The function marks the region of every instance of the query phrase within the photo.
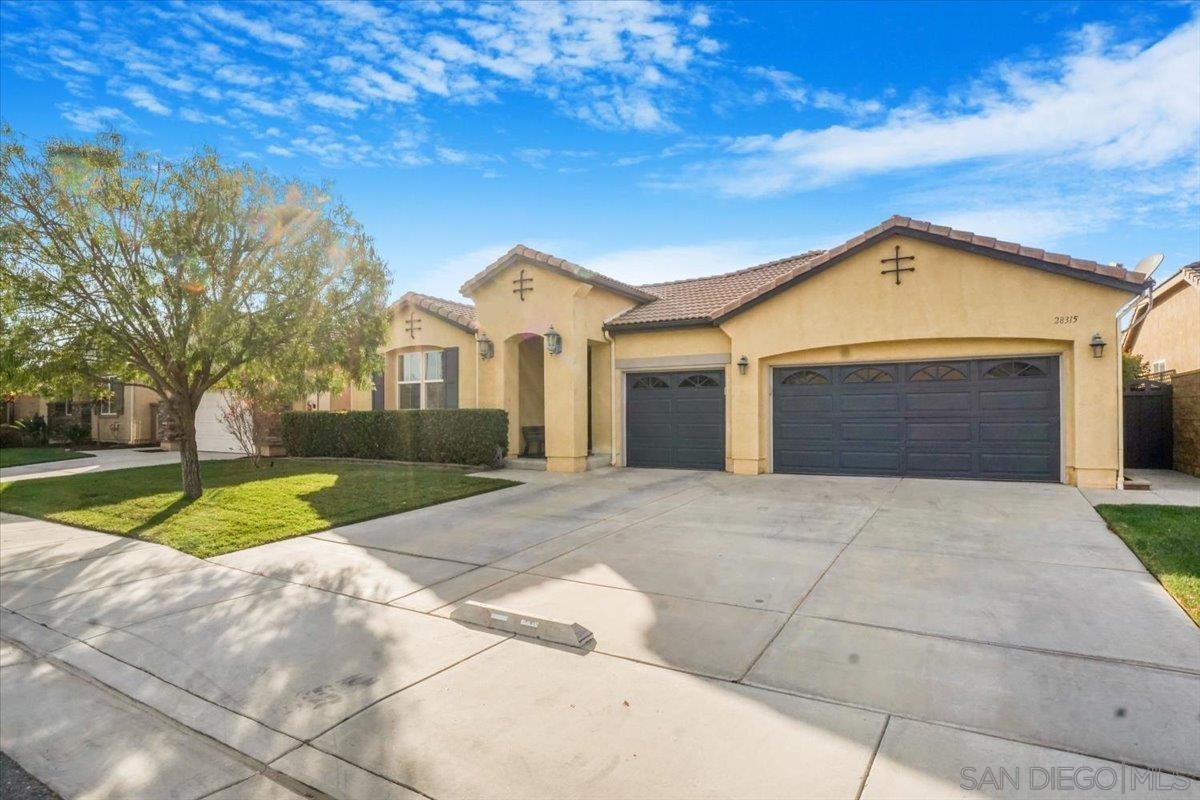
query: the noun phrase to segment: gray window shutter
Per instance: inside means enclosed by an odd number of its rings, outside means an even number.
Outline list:
[[[371,408],[376,411],[380,410],[384,410],[384,372],[374,372],[372,375],[372,395]]]
[[[443,349],[443,372],[445,408],[459,408],[459,347]]]
[[[114,379],[109,381],[109,389],[113,392],[112,407],[113,413],[118,414],[122,414],[124,409],[124,384],[118,380]]]

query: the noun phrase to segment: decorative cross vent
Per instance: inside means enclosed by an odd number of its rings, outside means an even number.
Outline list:
[[[533,279],[525,277],[525,270],[521,269],[518,278],[512,281],[516,288],[513,289],[513,293],[517,293],[523,302],[525,298],[525,294],[533,291],[532,285]]]
[[[410,312],[410,316],[406,322],[405,330],[409,333],[411,338],[415,340],[415,333],[421,330],[419,323],[423,320],[415,317],[415,312]]]
[[[881,270],[881,274],[885,275],[894,273],[896,285],[901,285],[901,272],[915,272],[915,267],[900,267],[901,261],[915,260],[915,256],[900,256],[900,245],[895,245],[895,257],[881,259],[881,263],[894,263],[894,267],[890,269]]]

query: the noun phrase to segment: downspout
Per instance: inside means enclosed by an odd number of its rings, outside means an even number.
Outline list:
[[[475,344],[475,408],[481,408],[480,397],[480,375],[483,363],[481,356],[481,343],[478,330],[474,338]]]
[[[617,428],[617,412],[618,382],[615,364],[615,341],[607,328],[602,328],[603,337],[610,343],[610,466],[616,466],[618,433]]]
[[[1136,322],[1138,314],[1136,306],[1144,297],[1147,303],[1145,313],[1140,317],[1144,321],[1153,307],[1154,297],[1153,291],[1155,283],[1153,279],[1149,279],[1149,284],[1145,290],[1137,295],[1119,308],[1115,315],[1114,324],[1117,334],[1115,338],[1119,343],[1120,350],[1117,360],[1119,395],[1117,422],[1117,458],[1118,462],[1117,477],[1117,490],[1123,490],[1125,477],[1124,472],[1124,397],[1123,370],[1124,339],[1120,335],[1120,319],[1128,311],[1130,307],[1134,307],[1134,316],[1131,320],[1131,326]]]

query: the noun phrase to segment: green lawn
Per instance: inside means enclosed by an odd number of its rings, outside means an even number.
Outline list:
[[[90,454],[72,451],[59,447],[18,447],[16,448],[0,448],[0,468],[4,468],[64,460],[95,457]]]
[[[1197,624],[1200,625],[1200,508],[1192,507],[1156,505],[1099,505],[1096,509],[1108,523]]]
[[[0,484],[0,510],[152,541],[204,558],[379,516],[406,511],[515,485],[514,481],[470,476],[457,470],[330,460],[277,459],[256,470],[249,460],[202,461],[203,496],[190,502],[181,493],[179,466],[164,465]]]

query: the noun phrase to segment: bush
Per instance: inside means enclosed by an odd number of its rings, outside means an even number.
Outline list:
[[[91,431],[89,427],[78,424],[72,424],[67,427],[65,433],[67,440],[74,445],[81,445],[91,440]]]
[[[5,448],[10,448],[21,447],[25,442],[25,434],[21,429],[8,425],[0,425],[0,447]]]
[[[435,463],[482,465],[498,465],[507,449],[508,427],[507,412],[497,409],[432,409],[417,411],[286,412],[280,416],[280,435],[289,454],[296,456],[345,457]]]

